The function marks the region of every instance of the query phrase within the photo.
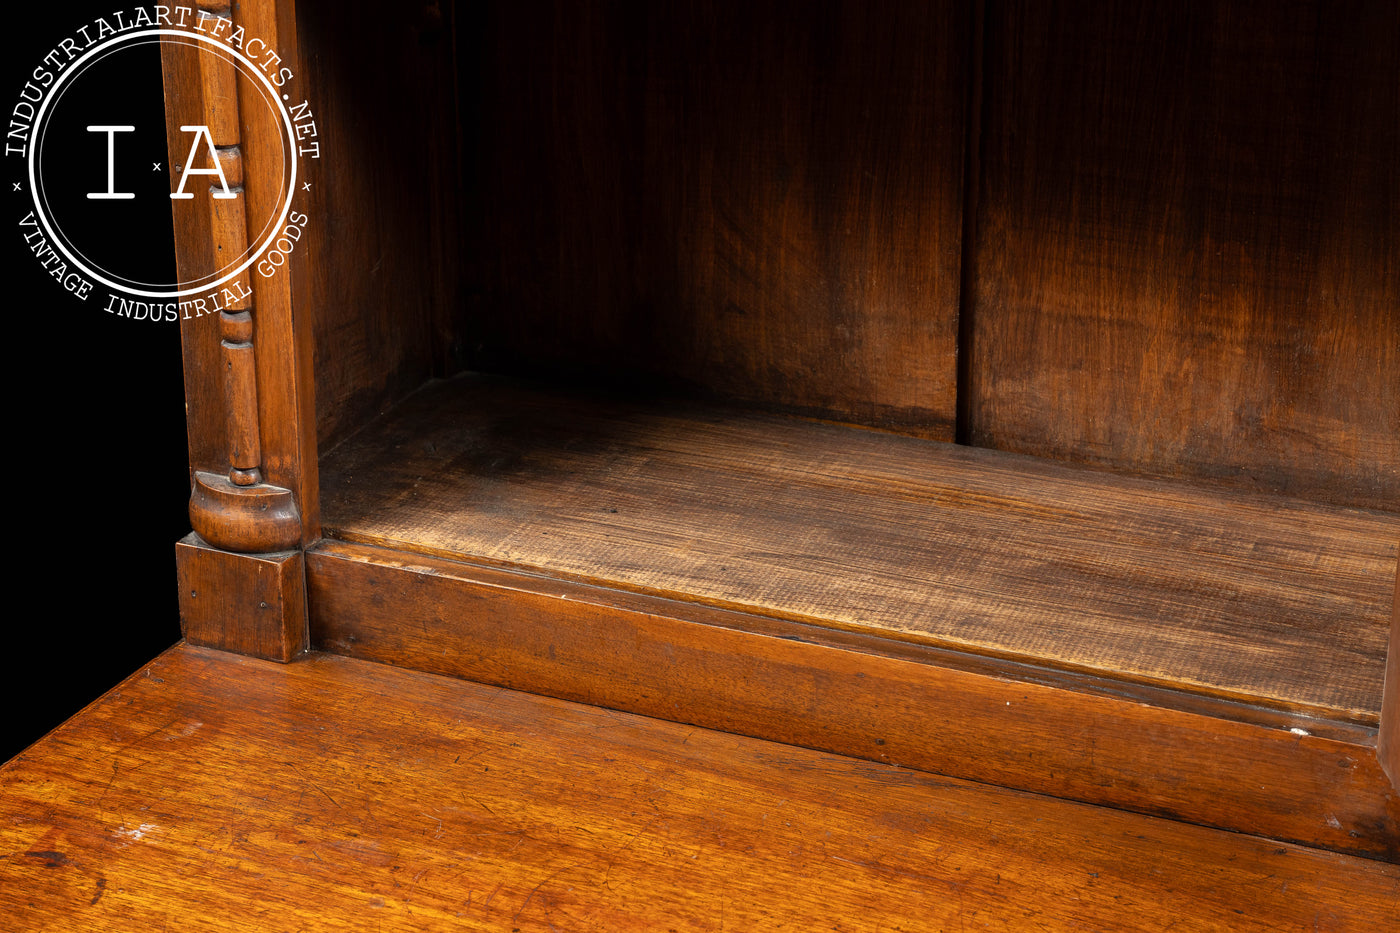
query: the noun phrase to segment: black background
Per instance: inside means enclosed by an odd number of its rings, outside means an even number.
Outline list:
[[[5,575],[9,588],[4,627],[5,673],[0,705],[0,761],[10,758],[179,639],[173,544],[188,531],[188,477],[178,325],[130,321],[106,314],[100,301],[77,302],[44,272],[27,247],[16,226],[30,206],[23,159],[3,157],[7,228],[0,242],[8,357],[5,379],[6,491],[11,502]],[[26,79],[50,49],[92,19],[128,5],[80,2],[29,4],[7,12],[1,92],[6,125]],[[164,253],[174,274],[169,203],[153,199],[129,230],[112,231],[149,255]],[[126,92],[160,112],[162,96],[157,48],[123,57],[117,77]],[[75,179],[102,170],[89,159],[72,167]]]

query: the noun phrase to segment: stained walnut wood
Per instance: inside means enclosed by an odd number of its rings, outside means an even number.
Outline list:
[[[237,301],[229,306],[253,311],[252,349],[241,354],[254,372],[238,371],[231,399],[225,387],[227,368],[217,312],[181,320],[191,470],[229,474],[232,439],[242,479],[258,477],[293,494],[302,523],[298,539],[306,543],[319,537],[313,390],[310,373],[312,330],[308,303],[301,301],[299,316],[293,314],[293,281],[305,278],[306,251],[294,251],[282,273],[268,278],[251,272],[240,278],[254,294],[251,302]],[[190,135],[178,130],[181,125],[209,125],[215,146],[222,147],[230,185],[241,186],[236,200],[216,201],[204,196],[172,202],[175,222],[177,271],[182,285],[200,282],[225,265],[228,251],[260,243],[276,226],[290,156],[284,130],[265,99],[267,91],[236,72],[232,65],[185,44],[161,43],[172,188],[190,149]],[[294,3],[255,2],[199,13],[225,17],[278,52],[295,77],[291,90],[305,90],[297,49]],[[304,159],[299,183],[317,182],[315,168]],[[254,471],[246,463],[255,438],[258,462]]]
[[[319,644],[352,654],[1390,860],[1398,854],[1394,690],[1381,700],[1400,533],[1400,335],[1397,238],[1396,9],[1376,0],[1349,6],[971,3],[451,4],[266,0],[237,5],[238,23],[278,48],[316,114],[325,156],[304,199],[310,219],[286,273],[260,285],[254,302],[257,430],[267,478],[303,509],[302,554],[246,558],[182,546],[187,632],[212,644],[288,658],[303,646],[306,606]],[[176,908],[232,926],[560,928],[813,928],[836,921],[937,928],[979,922],[1142,929],[1148,918],[1204,928],[1382,927],[1398,901],[1393,867],[906,773],[320,657],[283,673],[184,648],[47,743],[2,800],[0,905],[39,925],[160,928]],[[209,76],[172,54],[167,71],[172,126],[206,113],[246,179],[249,223],[272,203],[279,130],[254,118],[253,86]],[[228,469],[216,328],[185,327],[192,471]],[[1094,473],[999,452],[639,396],[656,387],[947,439],[1006,449],[1251,488],[1239,493]],[[364,426],[431,377],[465,366],[635,383],[630,403],[471,379],[429,388],[384,421]],[[214,210],[177,218],[183,275],[236,238]],[[453,772],[463,743],[510,753],[469,778]],[[805,831],[764,821],[786,799],[813,815]],[[327,488],[332,543],[319,543],[318,471]],[[625,723],[625,748],[597,734]]]
[[[1400,792],[1400,572],[1397,572],[1393,602],[1391,631],[1387,659],[1380,732],[1378,739],[1378,754],[1380,762],[1395,788]]]
[[[1392,920],[1400,873],[1393,865],[1105,810],[328,656],[285,667],[179,646],[0,770],[0,912],[14,929],[128,930],[195,926],[212,931],[287,929],[545,931],[875,928],[935,930],[977,926],[1139,930],[1171,923],[1180,930],[1383,929]]]
[[[656,379],[710,393],[952,439],[955,406],[963,151],[970,7],[953,3],[890,3],[873,12],[866,3],[706,2],[677,4],[478,4],[460,13],[463,129],[470,147],[466,168],[469,301],[457,327],[474,368]]]
[[[238,485],[226,474],[195,471],[188,513],[193,530],[204,540],[215,546],[229,551],[254,555],[295,548],[300,540],[302,528],[292,492],[287,489],[260,482],[250,485]],[[237,479],[239,471],[233,471]]]
[[[978,445],[1163,474],[1197,477],[1339,503],[1400,511],[1400,276],[1400,176],[1400,7],[1389,0],[1336,4],[1309,0],[1276,3],[988,0],[986,18],[976,236],[964,313],[969,316],[968,438]]]
[[[293,491],[301,523],[301,541],[306,544],[319,538],[315,393],[312,369],[315,306],[296,296],[303,280],[313,274],[314,257],[298,246],[289,254],[283,271],[273,276],[254,275],[256,310],[254,314],[259,422],[263,460],[262,473],[267,482]],[[249,216],[270,216],[277,204],[277,174],[289,157],[282,127],[264,116],[270,113],[250,79],[239,77],[239,96],[245,158],[258,167],[248,184]],[[291,0],[239,4],[228,9],[236,24],[276,47],[294,76],[289,83],[290,91],[311,103],[313,116],[318,106],[298,40],[296,3]],[[314,216],[314,196],[326,180],[330,160],[300,156],[297,189],[291,193],[293,211]],[[286,105],[294,107],[300,101],[289,96]]]
[[[224,396],[222,354],[217,313],[181,324],[181,332],[190,468],[218,472],[227,471],[227,442],[228,406]],[[238,142],[236,98],[230,99],[231,88],[206,87],[200,52],[194,46],[163,42],[160,48],[165,101],[168,160],[173,193],[190,150],[191,137],[179,129],[182,125],[209,125],[215,145],[234,145]],[[186,200],[171,200],[177,273],[181,283],[205,279],[216,267],[211,197],[197,197]],[[222,81],[224,69],[210,69],[209,78]],[[247,168],[244,159],[237,160],[241,175]]]
[[[1375,730],[923,646],[546,577],[358,545],[326,542],[307,554],[311,635],[316,647],[354,657],[995,784],[1400,862],[1400,801],[1377,761]]]
[[[1028,458],[825,424],[713,408],[638,404],[465,377],[427,389],[329,455],[322,467],[327,533],[345,540],[542,570],[622,588],[1146,682],[1373,724],[1379,710],[1400,517],[1079,470]]]
[[[304,263],[293,271],[294,298],[305,327],[314,326],[314,409],[316,440],[332,444],[447,367],[456,335],[443,323],[460,305],[461,254],[458,203],[461,172],[451,24],[453,5],[436,3],[297,0],[295,10],[301,86],[315,110],[323,154],[306,210],[311,218],[295,256]],[[279,14],[292,13],[292,3],[277,3]]]
[[[288,662],[307,649],[305,563],[301,550],[251,554],[233,553],[213,547],[192,532],[176,545],[176,563],[181,631],[187,642],[274,661]]]

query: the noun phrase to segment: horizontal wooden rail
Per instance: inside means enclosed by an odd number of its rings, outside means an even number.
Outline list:
[[[327,540],[306,554],[312,644],[324,650],[415,669],[1011,787],[1393,860],[1400,859],[1400,803],[1376,759],[1375,730],[1235,707],[1239,719],[1224,718],[1221,706],[1172,708],[1169,692],[1148,696],[1109,682],[965,657],[961,668],[937,650],[551,578]]]

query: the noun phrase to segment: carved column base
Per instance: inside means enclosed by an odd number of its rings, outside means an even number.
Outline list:
[[[224,550],[252,553],[280,551],[297,547],[300,542],[300,517],[290,490],[266,484],[238,486],[222,475],[196,471],[189,512],[193,529],[206,542]]]
[[[176,544],[182,634],[189,643],[286,663],[308,649],[304,562],[301,550],[267,554],[238,554],[214,548],[192,533]]]

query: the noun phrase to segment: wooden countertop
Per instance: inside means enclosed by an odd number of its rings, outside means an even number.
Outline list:
[[[1400,908],[1400,866],[1114,811],[322,654],[286,666],[177,645],[0,770],[0,925],[9,930],[391,931],[396,930],[570,931],[1091,929],[1392,930]]]

